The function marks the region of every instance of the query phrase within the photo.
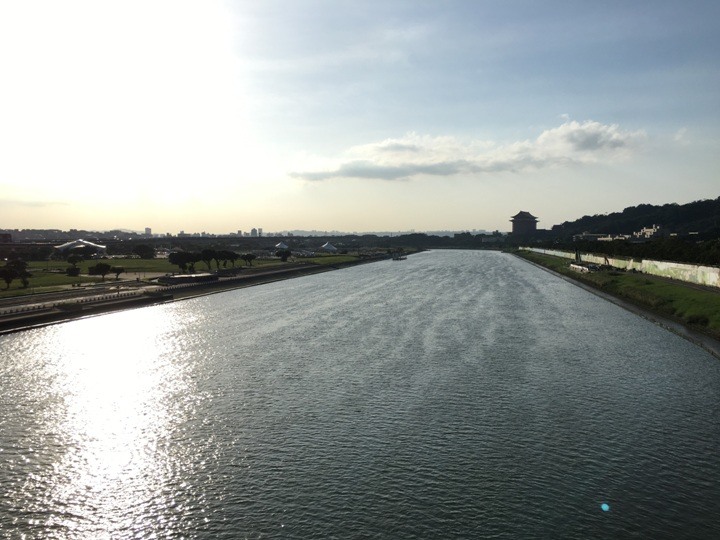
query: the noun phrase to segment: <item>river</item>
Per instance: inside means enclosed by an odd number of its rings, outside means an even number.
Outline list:
[[[477,251],[433,251],[412,256],[405,261],[386,261],[163,305],[126,311],[0,336],[0,538],[92,539],[159,538],[717,538],[720,524],[720,361],[688,341],[506,253]]]

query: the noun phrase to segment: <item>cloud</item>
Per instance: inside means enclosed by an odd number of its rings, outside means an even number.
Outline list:
[[[623,148],[629,146],[639,133],[622,132],[617,125],[604,125],[597,122],[587,121],[581,124],[575,121],[570,121],[556,128],[544,132],[537,138],[538,146],[547,147],[569,145],[569,149],[581,152],[595,152],[609,149],[611,150]]]
[[[393,152],[418,152],[422,149],[417,145],[398,142],[391,143],[385,144],[378,146],[378,150],[382,151]]]
[[[350,148],[339,159],[333,160],[320,170],[308,170],[290,173],[290,177],[312,181],[346,178],[388,180],[405,180],[421,176],[483,175],[487,173],[518,172],[554,167],[593,163],[627,158],[646,136],[642,131],[629,132],[621,129],[616,125],[607,125],[592,121],[567,121],[560,126],[544,131],[534,140],[517,141],[500,145],[491,141],[463,141],[453,137],[432,137],[409,133],[404,138],[386,140]]]
[[[688,144],[687,133],[688,131],[686,127],[682,127],[684,128],[680,128],[675,134],[674,137],[674,141],[678,143],[684,144]]]
[[[304,173],[291,173],[291,176],[316,181],[329,179],[338,177],[391,180],[405,179],[409,177],[418,175],[447,176],[457,174],[468,169],[469,164],[463,161],[454,162],[422,163],[395,165],[383,165],[367,161],[352,161],[342,164],[336,171],[323,171]]]

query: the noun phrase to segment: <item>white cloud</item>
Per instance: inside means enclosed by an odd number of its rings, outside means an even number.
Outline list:
[[[292,177],[312,181],[342,178],[405,180],[419,176],[479,175],[492,172],[520,172],[525,170],[593,163],[603,160],[618,160],[627,158],[646,136],[642,131],[623,131],[616,125],[607,125],[592,121],[568,121],[558,127],[544,131],[534,140],[519,141],[500,145],[489,141],[475,141],[465,142],[453,137],[438,137],[422,136],[412,133],[398,139],[391,139],[350,148],[339,160],[327,162],[323,169],[290,173]]]
[[[680,128],[675,134],[674,137],[674,141],[679,143],[682,144],[686,144],[688,143],[687,132],[687,128],[683,127],[684,128]]]

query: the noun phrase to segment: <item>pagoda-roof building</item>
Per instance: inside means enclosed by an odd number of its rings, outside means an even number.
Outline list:
[[[532,234],[537,231],[537,224],[538,218],[526,211],[520,211],[509,220],[513,223],[512,234],[515,235],[523,235]]]

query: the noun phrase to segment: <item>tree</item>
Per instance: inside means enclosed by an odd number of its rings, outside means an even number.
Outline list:
[[[106,263],[97,263],[97,264],[88,268],[88,273],[91,275],[100,275],[104,281],[106,275],[111,271],[111,265]]]
[[[233,268],[235,265],[235,263],[239,257],[237,253],[229,250],[220,250],[218,253],[219,258],[223,261],[223,266],[226,267],[227,265],[227,261],[231,261]]]
[[[251,253],[247,253],[240,256],[240,258],[246,262],[249,266],[252,266],[252,261],[258,257],[255,254]]]
[[[27,270],[27,264],[24,260],[16,259],[11,261],[7,262],[6,267],[11,269],[15,273],[15,277],[20,279],[22,284],[23,288],[27,288],[29,284],[29,278],[31,275]]]
[[[78,264],[84,260],[84,259],[81,254],[74,253],[70,255],[69,255],[67,259],[67,262],[71,264],[74,268],[77,268],[77,264]]]
[[[292,255],[291,251],[288,249],[281,249],[277,251],[276,251],[275,255],[279,257],[280,257],[281,261],[283,262],[287,262],[288,258]]]
[[[168,260],[171,264],[179,266],[180,271],[184,273],[187,272],[187,266],[189,261],[186,252],[171,252],[168,256]]]
[[[110,272],[115,274],[116,278],[116,280],[118,280],[120,274],[125,272],[125,270],[123,267],[115,266],[110,269]]]
[[[211,266],[212,260],[217,258],[217,254],[216,250],[212,249],[203,249],[200,254],[202,262],[205,262],[208,267],[208,270],[212,270]]]
[[[202,258],[201,253],[197,252],[187,252],[186,255],[188,263],[188,269],[190,273],[195,273],[195,264],[203,259]]]
[[[153,247],[146,244],[139,244],[133,248],[132,253],[139,256],[142,259],[155,259],[155,250]]]
[[[11,283],[17,276],[17,272],[13,268],[6,266],[0,268],[0,277],[6,284],[6,290],[9,289]]]
[[[67,262],[73,266],[67,268],[66,274],[71,277],[76,277],[80,275],[80,269],[77,265],[84,260],[82,256],[78,253],[71,253],[67,258]]]

